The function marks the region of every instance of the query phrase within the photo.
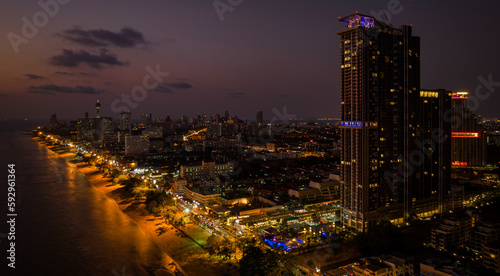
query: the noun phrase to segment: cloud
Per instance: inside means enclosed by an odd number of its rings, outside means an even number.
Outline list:
[[[165,86],[161,85],[160,85],[155,88],[150,91],[152,91],[162,93],[167,93],[171,94],[174,92],[171,89]]]
[[[30,86],[29,89],[28,93],[35,93],[42,94],[40,93],[49,94],[53,93],[76,94],[101,94],[106,92],[105,90],[101,89],[95,89],[94,87],[88,86],[80,86],[80,85],[73,87],[61,86],[52,84],[48,84],[46,85],[34,86]]]
[[[42,79],[46,79],[46,77],[41,76],[33,74],[26,74],[23,76],[25,76],[29,79],[31,80]]]
[[[132,48],[139,45],[148,45],[149,43],[144,38],[142,33],[130,27],[125,27],[120,30],[120,33],[102,29],[98,29],[84,30],[80,27],[75,27],[73,28],[59,33],[58,36],[77,44],[90,47],[96,47],[115,46],[123,48]]]
[[[88,74],[90,73],[80,72],[69,72],[57,71],[52,74],[53,75],[71,76],[79,75],[84,76],[97,76],[97,74],[93,73]]]
[[[31,91],[27,91],[27,93],[38,94],[43,94],[54,95],[55,93],[48,91],[33,90]]]
[[[247,99],[246,93],[242,92],[233,92],[228,94],[230,95],[230,96],[235,99]]]
[[[174,82],[166,83],[168,82],[163,83],[155,88],[155,89],[150,90],[152,91],[162,93],[169,93],[171,94],[175,92],[170,88],[183,89],[188,89],[193,87],[192,85],[186,82],[178,81],[180,82]]]
[[[55,66],[72,67],[77,67],[81,64],[84,63],[88,65],[93,68],[99,69],[103,67],[103,65],[115,66],[122,66],[127,65],[130,63],[122,61],[119,61],[116,55],[110,53],[105,49],[101,49],[100,54],[96,55],[90,53],[84,50],[77,52],[67,49],[63,49],[63,54],[54,56],[49,60],[49,63]]]
[[[168,87],[183,89],[188,89],[194,87],[190,84],[185,82],[174,82],[170,83],[165,83],[165,85],[170,86]]]
[[[65,75],[72,76],[76,74],[69,72],[68,72],[57,71],[52,74],[54,75]]]
[[[0,97],[9,97],[10,95],[9,94],[1,93],[0,92]]]

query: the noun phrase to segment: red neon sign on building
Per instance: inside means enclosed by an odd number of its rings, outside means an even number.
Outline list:
[[[468,99],[468,92],[454,92],[451,94],[452,98],[453,99]]]
[[[462,162],[454,161],[456,162],[452,162],[452,166],[459,166],[463,167],[467,166],[467,162]]]
[[[478,132],[452,132],[452,138],[478,138],[480,137],[480,133]]]

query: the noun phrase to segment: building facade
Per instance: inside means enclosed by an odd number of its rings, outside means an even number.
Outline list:
[[[263,112],[261,111],[259,111],[256,116],[256,123],[258,124],[262,124],[263,122]]]
[[[452,155],[451,161],[454,167],[482,167],[486,165],[486,133],[476,115],[472,114],[467,105],[468,96],[468,92],[454,92],[451,97],[452,101]]]
[[[203,141],[203,149],[211,148],[214,150],[233,150],[241,148],[242,142],[237,140],[223,139],[219,139],[221,140],[211,140]]]
[[[431,233],[431,242],[432,246],[438,249],[446,250],[452,247],[462,247],[469,243],[472,225],[472,220],[470,216],[466,214],[460,213],[454,213],[452,214],[448,214],[443,216],[439,222],[432,228]]]
[[[131,126],[131,113],[129,112],[122,112],[120,115],[119,125],[119,129],[125,133],[126,133],[130,134],[131,132],[132,127]]]
[[[203,161],[201,166],[188,166],[182,165],[180,168],[180,174],[181,178],[199,179],[204,178],[213,177],[222,175],[223,176],[230,176],[234,169],[233,163],[217,164],[214,162],[207,162]]]
[[[149,141],[149,137],[145,136],[135,136],[126,135],[125,138],[125,155],[131,156],[138,155],[144,155],[149,153],[150,145]]]
[[[113,119],[110,117],[88,118],[78,118],[77,125],[77,140],[80,142],[89,142],[96,145],[98,144],[103,145],[114,142],[116,139],[114,129]]]
[[[444,210],[444,196],[449,188],[440,185],[449,182],[449,174],[443,172],[446,168],[446,152],[449,152],[449,127],[444,125],[442,120],[448,101],[446,91],[420,91],[420,38],[412,35],[412,27],[406,26],[395,28],[366,15],[354,14],[338,20],[349,24],[347,29],[337,32],[341,39],[341,120],[340,124],[342,149],[341,154],[341,191],[342,219],[345,224],[359,231],[364,231],[369,228],[381,218],[383,208],[400,206],[402,220],[406,221],[417,212],[418,201],[434,197],[437,209]],[[426,140],[437,136],[446,138],[442,145],[435,142],[436,147],[429,151],[431,141]],[[437,107],[437,112],[431,109]]]
[[[483,262],[484,266],[495,271],[496,273],[500,273],[500,241],[490,243],[486,244],[483,248]]]
[[[221,200],[221,194],[219,193],[213,192],[206,190],[204,191],[197,188],[192,187],[184,186],[183,191],[184,189],[184,197],[188,199],[198,203],[204,206],[206,206],[216,204],[220,204]]]
[[[407,204],[405,204],[405,213],[412,216],[420,217],[419,202],[431,199],[436,203],[436,210],[440,213],[451,210],[448,195],[450,195],[451,187],[451,122],[447,117],[451,111],[451,98],[452,92],[442,89],[421,89],[419,95],[415,112],[410,111],[414,118],[411,127],[413,140],[410,148],[419,153],[419,158],[412,158],[411,153],[408,157],[413,165],[413,172],[409,177],[408,193]]]

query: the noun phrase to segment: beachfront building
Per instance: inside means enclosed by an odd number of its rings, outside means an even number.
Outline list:
[[[203,161],[201,166],[184,166],[184,165],[180,167],[180,176],[183,178],[199,179],[203,178],[221,176],[219,175],[225,176],[229,176],[233,172],[234,168],[233,163],[217,164],[213,161],[209,162]]]
[[[206,189],[185,186],[183,189],[184,191],[184,197],[194,202],[196,202],[204,206],[206,206],[214,204],[220,204],[221,200],[221,194],[214,191],[210,189]]]

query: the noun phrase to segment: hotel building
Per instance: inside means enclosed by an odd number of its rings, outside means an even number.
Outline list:
[[[486,134],[476,115],[472,114],[467,105],[468,96],[468,92],[454,92],[451,97],[452,101],[452,157],[451,159],[453,167],[482,167],[486,165]]]

